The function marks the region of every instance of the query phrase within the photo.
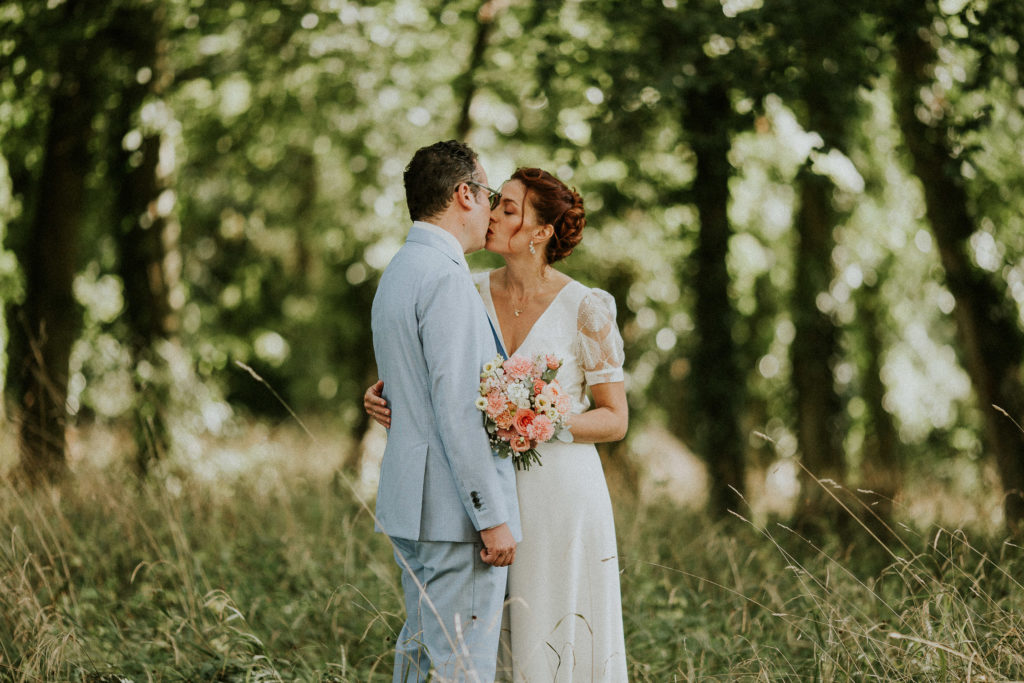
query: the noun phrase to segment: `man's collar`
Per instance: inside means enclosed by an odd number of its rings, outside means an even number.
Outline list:
[[[468,271],[469,269],[464,253],[462,245],[454,235],[448,231],[434,224],[423,221],[413,221],[413,227],[422,229],[443,239],[450,248],[452,257]]]

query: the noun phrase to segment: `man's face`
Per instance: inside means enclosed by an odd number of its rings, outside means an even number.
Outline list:
[[[467,252],[476,251],[485,246],[491,214],[488,191],[476,185],[469,185],[473,192],[475,202],[467,220],[467,232],[472,239]],[[478,160],[476,166],[476,176],[480,184],[489,185],[486,173]]]

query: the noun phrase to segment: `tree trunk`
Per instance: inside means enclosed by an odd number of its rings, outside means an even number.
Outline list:
[[[161,136],[158,131],[146,130],[141,120],[141,110],[148,97],[161,97],[169,84],[163,35],[164,7],[156,3],[118,10],[113,20],[110,33],[117,61],[128,65],[129,85],[121,92],[121,103],[115,115],[112,139],[116,152],[111,175],[117,185],[118,241],[120,252],[119,272],[123,281],[127,321],[129,329],[128,343],[137,369],[143,362],[160,369],[164,363],[153,349],[156,343],[170,337],[176,325],[170,303],[168,281],[164,268],[166,253],[166,218],[157,201],[168,186],[159,169]],[[147,473],[153,460],[159,458],[168,448],[170,439],[164,413],[170,396],[165,372],[155,372],[151,378],[136,372],[133,376],[136,393],[135,412],[136,469],[141,476]],[[141,132],[141,143],[137,148],[124,149],[121,141],[133,131]],[[137,78],[139,73],[148,73],[148,78]]]
[[[892,521],[894,499],[902,485],[902,462],[900,458],[898,433],[892,416],[884,406],[885,386],[881,378],[884,347],[882,336],[883,324],[879,316],[879,284],[862,286],[857,301],[859,325],[866,354],[866,362],[861,370],[863,379],[861,395],[866,405],[865,438],[862,450],[861,471],[861,488],[869,492],[860,492],[861,500],[873,510],[865,516],[865,522],[880,539],[889,540]]]
[[[469,64],[466,71],[458,80],[456,84],[456,92],[461,91],[461,102],[460,113],[456,128],[456,138],[462,141],[466,138],[471,128],[470,108],[476,91],[474,75],[482,65],[488,41],[497,13],[509,4],[507,0],[487,0],[481,7],[477,14],[477,32]]]
[[[60,47],[58,85],[52,94],[44,160],[37,193],[38,200],[24,257],[26,296],[15,321],[22,326],[28,342],[23,368],[24,375],[21,417],[21,470],[32,483],[55,482],[67,472],[65,429],[67,417],[66,407],[70,351],[79,332],[81,313],[72,293],[72,283],[77,266],[78,242],[85,206],[85,179],[90,166],[88,143],[92,133],[92,119],[96,110],[95,95],[89,71],[93,61],[89,41],[83,39],[71,41]],[[69,0],[64,9],[68,22],[85,22],[82,0]]]
[[[724,515],[736,504],[736,492],[744,492],[744,440],[741,433],[739,414],[745,395],[744,379],[739,370],[733,332],[734,313],[730,296],[727,257],[731,228],[728,217],[730,165],[728,158],[731,143],[730,132],[725,124],[731,117],[731,107],[727,93],[719,83],[702,92],[691,91],[685,104],[684,125],[691,137],[691,144],[696,157],[696,172],[692,192],[700,220],[699,241],[696,251],[696,282],[695,330],[697,341],[690,377],[692,384],[691,399],[698,450],[707,462],[711,480],[710,507],[713,514]]]
[[[832,182],[805,167],[799,172],[797,180],[800,196],[800,204],[796,220],[797,238],[795,265],[795,283],[791,308],[795,332],[791,348],[792,378],[796,396],[797,437],[807,475],[803,477],[803,494],[806,507],[798,513],[805,520],[825,520],[825,509],[830,508],[831,497],[817,481],[827,478],[841,485],[846,478],[840,426],[841,402],[835,389],[833,366],[837,353],[837,333],[831,317],[819,308],[819,297],[829,291],[833,273],[832,261],[833,233],[836,217],[831,200]]]
[[[999,411],[1003,410],[1019,423],[1024,421],[1024,389],[1021,384],[1020,367],[1024,350],[1024,337],[1004,296],[994,280],[972,263],[968,239],[976,228],[968,209],[968,198],[958,159],[954,156],[949,141],[947,117],[933,114],[927,121],[918,93],[932,83],[931,71],[936,58],[935,48],[921,33],[930,22],[924,11],[918,22],[903,21],[894,33],[894,45],[898,69],[895,87],[895,103],[899,124],[912,159],[913,171],[922,184],[927,216],[936,239],[947,285],[956,302],[954,317],[961,343],[962,358],[971,380],[983,414],[987,446],[994,455],[1003,486],[1005,517],[1010,530],[1017,533],[1024,531],[1024,436],[1014,423]]]

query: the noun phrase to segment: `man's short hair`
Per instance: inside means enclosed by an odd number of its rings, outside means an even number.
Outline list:
[[[444,212],[451,202],[454,190],[460,183],[475,181],[477,155],[467,144],[454,140],[447,140],[418,149],[403,173],[407,204],[411,219],[415,221],[437,216]]]

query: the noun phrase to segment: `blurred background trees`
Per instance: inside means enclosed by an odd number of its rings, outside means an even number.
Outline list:
[[[0,10],[0,282],[6,420],[19,429],[19,452],[4,460],[35,481],[55,481],[68,474],[66,427],[98,421],[126,424],[135,440],[128,458],[141,475],[196,451],[198,439],[241,419],[284,420],[289,406],[301,414],[333,415],[355,443],[368,431],[358,400],[375,375],[367,319],[377,277],[403,239],[408,223],[400,174],[415,148],[441,138],[464,137],[479,150],[495,186],[518,165],[542,165],[581,190],[590,215],[587,239],[565,266],[568,273],[614,294],[627,347],[633,438],[666,431],[705,462],[709,481],[708,509],[719,516],[741,504],[735,495],[788,497],[788,516],[827,521],[831,495],[815,481],[823,477],[863,494],[884,515],[902,482],[927,476],[961,492],[983,492],[993,471],[1005,494],[1002,515],[1012,530],[1024,516],[1024,397],[1022,389],[1024,274],[1024,9],[1015,0],[875,0],[854,7],[800,0],[481,1],[216,0],[6,2]],[[657,453],[626,443],[607,462],[633,479]],[[474,268],[495,265],[484,253],[471,258]]]

